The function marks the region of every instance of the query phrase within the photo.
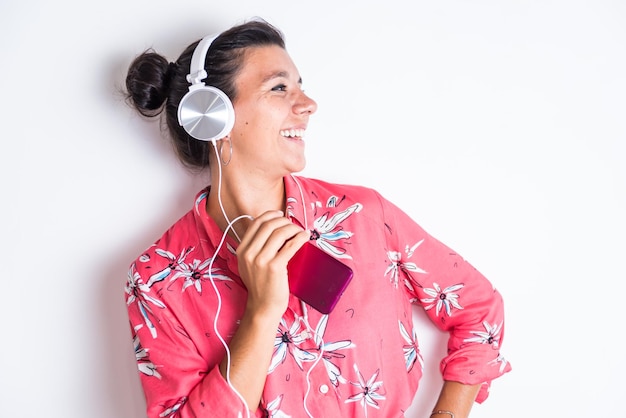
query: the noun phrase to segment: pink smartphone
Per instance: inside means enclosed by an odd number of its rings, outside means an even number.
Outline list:
[[[331,312],[352,279],[353,271],[347,266],[313,244],[307,242],[299,249],[289,262],[287,266],[290,292],[297,297],[323,314],[327,314]]]

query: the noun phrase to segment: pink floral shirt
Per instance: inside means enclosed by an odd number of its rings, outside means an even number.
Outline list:
[[[333,311],[325,316],[292,296],[276,332],[274,348],[260,407],[249,416],[291,417],[329,417],[401,417],[412,401],[422,373],[423,363],[412,321],[411,303],[423,308],[436,327],[449,332],[448,355],[440,362],[443,379],[483,385],[476,401],[486,400],[491,381],[511,369],[500,353],[504,323],[502,297],[489,281],[459,255],[432,237],[398,208],[373,190],[363,187],[332,184],[302,177],[288,176],[285,180],[288,216],[296,223],[311,231],[311,242],[353,269],[354,277]],[[247,417],[243,404],[220,373],[218,366],[227,351],[213,329],[216,315],[219,334],[227,343],[235,333],[246,304],[246,290],[239,277],[235,250],[238,242],[227,237],[222,247],[215,253],[223,234],[205,210],[208,189],[198,194],[194,207],[131,264],[126,289],[126,296],[137,361],[150,417]]]

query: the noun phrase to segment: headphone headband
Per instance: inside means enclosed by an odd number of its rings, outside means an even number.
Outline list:
[[[212,35],[204,37],[197,45],[192,56],[190,67],[190,73],[186,77],[187,81],[193,85],[198,84],[208,76],[208,75],[205,69],[205,62],[208,51],[213,41],[218,37],[219,35]]]

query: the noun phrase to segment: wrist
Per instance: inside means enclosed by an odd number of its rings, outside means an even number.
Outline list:
[[[242,323],[246,323],[250,326],[261,329],[270,328],[275,331],[285,311],[268,307],[261,307],[257,306],[255,307],[248,305],[242,319]]]

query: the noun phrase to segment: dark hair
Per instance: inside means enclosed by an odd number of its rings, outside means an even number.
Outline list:
[[[178,103],[187,92],[190,84],[185,78],[189,72],[192,55],[199,40],[187,47],[175,62],[170,63],[161,55],[150,49],[137,56],[130,65],[126,78],[126,99],[142,116],[155,117],[165,111],[165,122],[176,152],[182,163],[189,168],[202,169],[208,167],[209,142],[197,140],[187,134],[185,130],[178,124],[177,115]],[[221,90],[233,101],[237,98],[235,79],[241,66],[246,48],[273,45],[285,48],[284,35],[276,28],[263,20],[253,20],[231,28],[220,34],[212,43],[207,54],[205,65],[208,75],[204,82]]]

